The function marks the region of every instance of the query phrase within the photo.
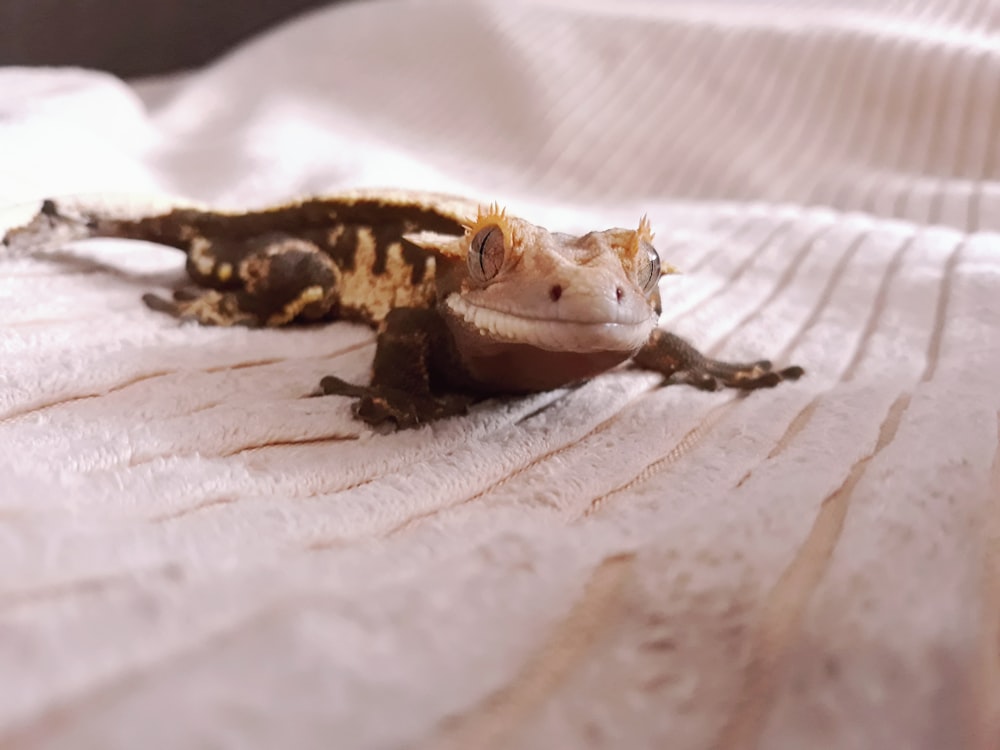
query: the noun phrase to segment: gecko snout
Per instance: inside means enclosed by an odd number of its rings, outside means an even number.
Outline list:
[[[549,290],[549,296],[552,301],[555,302],[559,301],[563,293],[563,286],[559,284],[553,284]],[[620,286],[615,286],[615,298],[618,303],[621,303],[625,295],[625,290]]]

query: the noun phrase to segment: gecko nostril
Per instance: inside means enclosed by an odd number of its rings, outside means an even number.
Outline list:
[[[561,285],[556,284],[551,287],[549,293],[550,298],[554,302],[558,301],[561,297],[563,290]]]
[[[624,296],[624,291],[622,287],[618,286],[617,288],[616,286],[616,298],[618,302],[621,302]]]

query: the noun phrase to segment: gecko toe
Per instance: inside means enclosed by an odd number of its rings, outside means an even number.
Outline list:
[[[726,384],[734,388],[746,391],[755,390],[765,388],[772,388],[781,382],[783,378],[779,372],[770,371],[772,372],[740,374]]]
[[[173,301],[165,299],[153,293],[147,293],[142,295],[142,301],[151,309],[158,312],[166,313],[175,317],[178,315],[178,305]]]
[[[369,390],[367,387],[355,385],[341,379],[335,376],[330,375],[322,378],[319,385],[319,389],[322,395],[337,395],[357,398],[361,398],[369,394]]]
[[[791,366],[781,370],[779,373],[782,380],[797,380],[805,374],[805,370],[799,366]]]
[[[196,299],[203,293],[198,290],[187,288],[181,288],[173,291],[172,295],[174,302],[188,302]]]
[[[684,373],[681,381],[703,391],[713,392],[720,389],[722,385],[716,376],[710,373],[700,370],[692,370]]]
[[[353,410],[355,416],[371,426],[376,427],[403,429],[413,426],[417,421],[411,417],[413,416],[396,409],[384,399],[376,396],[367,395],[355,403]]]

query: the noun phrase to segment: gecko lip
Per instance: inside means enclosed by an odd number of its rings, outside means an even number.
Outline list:
[[[584,321],[561,319],[528,317],[500,311],[470,303],[457,295],[451,295],[444,302],[455,316],[477,330],[488,332],[498,340],[534,346],[545,350],[587,353],[606,351],[633,351],[643,347],[656,324],[655,314],[641,319],[617,322],[603,321]]]

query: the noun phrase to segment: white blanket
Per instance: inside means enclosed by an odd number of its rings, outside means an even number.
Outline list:
[[[804,364],[807,378],[746,397],[658,385],[649,373],[619,370],[573,390],[485,403],[468,416],[393,435],[375,435],[352,420],[345,398],[304,399],[324,374],[365,379],[374,335],[348,323],[298,330],[224,330],[185,325],[143,307],[140,295],[178,282],[183,261],[174,251],[104,240],[0,262],[0,747],[189,748],[995,748],[1000,740],[1000,236],[1000,16],[977,3],[740,2],[548,3],[368,2],[331,7],[261,36],[205,69],[165,81],[128,84],[88,70],[0,69],[0,199],[5,227],[29,215],[42,197],[76,194],[173,195],[237,208],[350,186],[401,186],[468,194],[563,232],[632,224],[648,212],[663,256],[687,274],[663,280],[664,324],[715,354]]]

